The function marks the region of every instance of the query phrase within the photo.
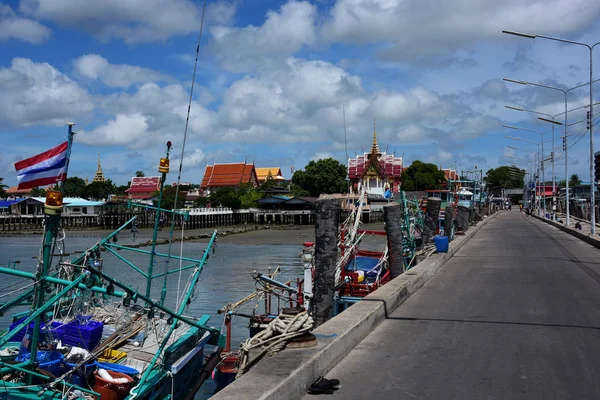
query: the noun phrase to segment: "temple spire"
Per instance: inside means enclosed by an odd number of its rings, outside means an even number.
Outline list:
[[[104,176],[101,168],[100,159],[100,154],[98,151],[98,164],[96,173],[92,181],[93,182],[105,182],[106,180]]]
[[[374,116],[374,129],[372,146],[371,151],[372,154],[380,154],[380,150],[378,146],[376,132],[376,121]]]

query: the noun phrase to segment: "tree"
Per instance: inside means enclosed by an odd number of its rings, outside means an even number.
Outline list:
[[[38,187],[35,187],[31,189],[30,195],[33,197],[45,197],[46,195],[46,190]]]
[[[240,201],[240,208],[246,209],[257,206],[257,201],[262,198],[262,193],[251,184],[243,184],[238,187],[237,191]]]
[[[491,187],[499,187],[520,188],[524,187],[524,176],[526,171],[518,168],[515,166],[501,166],[497,168],[488,170],[483,180]]]
[[[66,197],[81,197],[85,188],[86,188],[86,184],[84,180],[78,177],[74,176],[75,177],[70,177],[64,182],[63,187],[63,192]]]
[[[177,205],[175,205],[175,199],[177,191],[175,186],[165,186],[163,190],[163,195],[161,203],[161,208],[169,210],[174,209],[179,209],[184,208],[185,204],[185,197],[187,192],[180,189],[177,198]],[[160,192],[157,192],[153,195],[158,198]]]
[[[577,186],[581,184],[581,181],[577,174],[572,174],[569,180],[569,186],[572,187]]]
[[[135,172],[135,176],[138,177],[145,177],[145,173],[143,171],[139,170]]]
[[[201,196],[194,201],[194,207],[206,207],[209,201],[209,197]]]
[[[228,207],[234,209],[240,209],[242,202],[238,194],[236,189],[232,187],[223,187],[218,189],[210,195],[210,201],[213,206],[217,206]]]
[[[6,198],[7,196],[7,194],[5,190],[8,186],[3,183],[3,179],[5,178],[0,177],[0,198]]]
[[[429,190],[440,189],[442,183],[446,182],[446,177],[443,171],[438,168],[435,164],[429,163],[424,163],[416,159],[401,175],[402,189],[406,191],[425,190]]]
[[[85,187],[82,192],[82,197],[92,200],[100,200],[105,199],[111,194],[116,193],[116,188],[110,179],[109,179],[104,182],[93,182]]]
[[[304,170],[299,170],[295,171],[292,178],[293,188],[297,193],[298,189],[293,187],[296,186],[302,189],[310,196],[316,197],[322,194],[339,193],[345,193],[347,189],[347,180],[346,182],[347,171],[346,166],[340,163],[336,160],[332,158],[327,158],[316,161],[312,160],[307,164]]]

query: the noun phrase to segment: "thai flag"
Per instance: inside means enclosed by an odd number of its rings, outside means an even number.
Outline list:
[[[58,146],[47,151],[24,160],[18,162],[14,164],[17,172],[18,185],[18,189],[28,189],[52,184],[66,180],[67,154],[68,142],[64,142]]]

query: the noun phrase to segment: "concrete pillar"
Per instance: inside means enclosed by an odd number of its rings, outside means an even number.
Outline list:
[[[393,202],[383,206],[383,215],[387,237],[388,250],[390,271],[392,279],[402,274],[404,270],[402,239],[402,217],[401,204]]]
[[[462,206],[458,206],[456,221],[456,226],[458,231],[466,232],[468,230],[469,226],[469,208]]]
[[[444,231],[445,235],[449,238],[449,242],[453,240],[452,230],[454,225],[455,213],[455,208],[450,205],[445,208],[445,210]]]
[[[441,199],[431,197],[427,199],[427,208],[425,216],[423,233],[422,238],[423,244],[429,243],[433,241],[433,237],[436,233],[439,221],[439,213],[441,206]]]
[[[317,327],[331,318],[333,311],[333,300],[335,281],[335,269],[338,251],[337,245],[340,215],[341,206],[340,200],[330,196],[324,196],[315,202],[316,219],[315,232],[316,237],[315,246],[315,273],[313,309],[313,318]]]

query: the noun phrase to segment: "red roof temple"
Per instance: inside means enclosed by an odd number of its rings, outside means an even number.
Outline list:
[[[249,183],[256,187],[258,186],[258,180],[255,168],[253,163],[230,163],[226,164],[221,164],[207,165],[203,179],[200,187],[210,195],[211,189],[221,187],[235,187],[241,184],[247,184]]]
[[[127,192],[132,199],[147,199],[153,197],[154,193],[160,190],[160,177],[157,176],[153,177],[132,177],[130,188],[125,191]]]
[[[368,194],[384,195],[388,189],[393,193],[398,193],[403,169],[403,161],[401,157],[397,157],[393,154],[388,154],[385,152],[381,152],[378,146],[376,132],[374,128],[373,141],[371,151],[357,156],[353,159],[348,159],[348,174],[351,184],[351,191],[360,192],[364,188]]]

